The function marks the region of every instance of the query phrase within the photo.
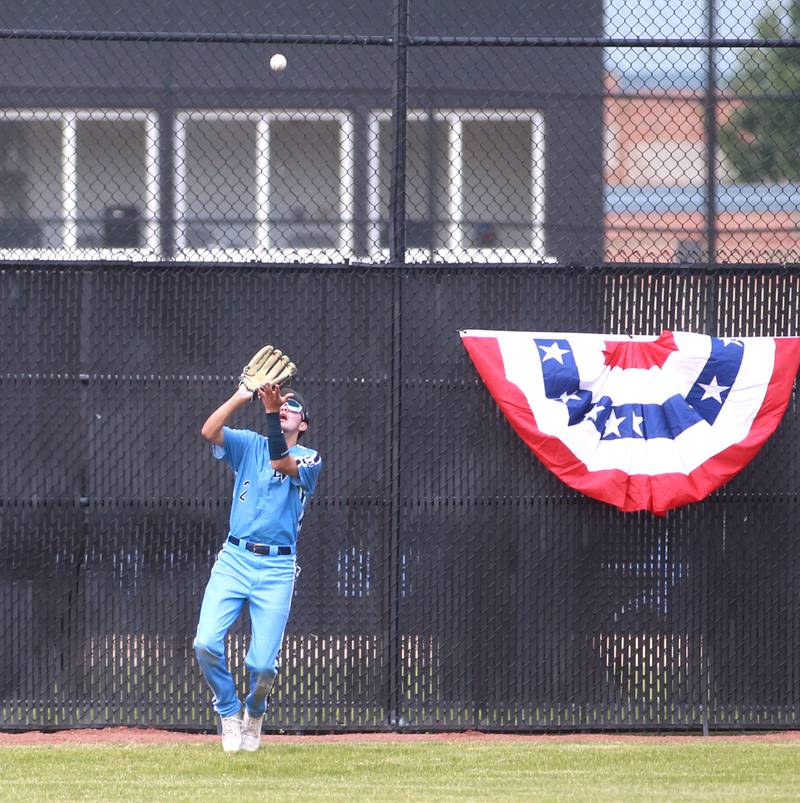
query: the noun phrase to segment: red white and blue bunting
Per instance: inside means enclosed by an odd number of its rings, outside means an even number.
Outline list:
[[[590,334],[462,330],[461,339],[486,386],[513,427],[544,464],[569,486],[625,511],[648,510],[661,515],[671,508],[701,500],[741,471],[773,433],[784,414],[800,363],[800,338],[719,338],[690,333],[665,331],[659,338]]]

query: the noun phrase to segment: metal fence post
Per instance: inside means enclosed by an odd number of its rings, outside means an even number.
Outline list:
[[[400,275],[393,277],[393,340],[391,414],[393,424],[390,493],[391,515],[390,519],[388,581],[389,594],[388,605],[389,624],[388,631],[389,692],[388,707],[390,724],[398,725],[400,716],[402,678],[399,615],[400,591],[399,585],[400,545],[399,429],[400,425],[401,316]],[[389,211],[390,263],[399,265],[405,262],[406,240],[406,149],[407,127],[409,0],[397,0],[395,7],[394,51],[395,59],[394,96],[392,119],[390,199]]]
[[[159,111],[159,181],[160,191],[159,204],[160,208],[159,237],[161,245],[161,254],[164,259],[171,259],[175,257],[176,249],[175,183],[173,178],[175,166],[174,151],[175,126],[174,122],[175,108],[168,88],[164,93],[164,102]]]
[[[392,120],[392,145],[391,149],[392,161],[390,186],[389,220],[390,244],[390,261],[394,264],[401,264],[405,262],[406,239],[406,154],[408,99],[408,54],[409,0],[397,0],[395,7],[394,51],[395,59],[394,92]]]
[[[716,54],[714,45],[710,43],[707,52],[707,78],[705,100],[706,143],[707,147],[706,158],[707,165],[706,186],[707,260],[709,267],[715,268],[717,259],[717,212],[716,193],[717,189],[716,174],[717,129],[717,99]],[[715,0],[708,0],[707,9],[707,23],[709,40],[714,39],[716,27],[716,17]]]

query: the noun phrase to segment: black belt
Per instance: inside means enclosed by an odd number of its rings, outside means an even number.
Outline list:
[[[290,555],[294,554],[294,549],[290,546],[278,546],[244,541],[229,534],[227,541],[231,543],[235,546],[241,546],[254,553],[260,555]]]

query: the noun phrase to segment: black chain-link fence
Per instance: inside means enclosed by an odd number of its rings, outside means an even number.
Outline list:
[[[315,411],[307,441],[325,456],[325,468],[300,538],[300,576],[267,727],[299,730],[442,729],[784,728],[800,726],[800,602],[798,595],[800,504],[800,423],[796,396],[776,434],[740,476],[701,503],[658,516],[621,513],[568,489],[539,463],[503,419],[460,345],[459,328],[658,332],[663,328],[746,335],[800,335],[800,271],[752,267],[703,270],[474,266],[343,267],[296,266],[29,266],[0,270],[0,392],[3,412],[0,438],[0,728],[122,724],[185,728],[213,728],[210,698],[191,649],[203,588],[226,531],[232,478],[198,434],[203,420],[231,392],[241,365],[267,336],[289,352],[300,367],[298,382]],[[247,622],[235,628],[230,649],[239,680]],[[241,414],[236,424],[260,428],[255,404]]]
[[[797,261],[800,166],[795,142],[800,116],[800,3],[694,0],[657,4],[644,0],[592,0],[476,3],[422,0],[256,3],[251,0],[133,5],[10,0],[0,10],[0,259],[101,259],[288,262],[559,263],[635,262],[676,263],[781,263]],[[286,57],[285,69],[270,68],[276,54]]]
[[[568,490],[538,464],[501,418],[460,348],[460,327],[656,333],[664,327],[719,334],[798,335],[800,280],[796,269],[756,268],[755,264],[798,262],[800,181],[795,143],[800,95],[800,6],[701,0],[659,5],[639,0],[512,3],[394,2],[115,4],[11,1],[0,6],[0,397],[0,728],[120,724],[211,728],[210,696],[190,651],[200,596],[226,528],[230,480],[197,434],[203,419],[229,392],[242,361],[269,336],[295,357],[316,413],[311,442],[328,461],[301,540],[301,571],[268,726],[298,729],[462,728],[537,729],[798,727],[800,691],[797,400],[777,434],[745,473],[708,500],[659,518],[618,513]],[[565,267],[648,262],[649,269]],[[244,622],[232,636],[236,661],[248,629]]]

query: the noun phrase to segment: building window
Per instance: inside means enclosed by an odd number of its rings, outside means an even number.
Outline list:
[[[521,261],[544,260],[544,124],[542,115],[535,111],[484,111],[456,110],[431,112],[413,111],[409,114],[406,163],[406,241],[409,261]],[[389,112],[376,112],[370,120],[370,191],[369,204],[371,256],[388,259],[389,231],[389,201],[391,166],[391,122]]]
[[[1,110],[0,115],[0,259],[35,257],[57,259],[126,258],[158,255],[158,132],[156,114],[140,111],[88,110]]]
[[[178,212],[178,248],[200,249],[213,248],[255,248],[258,235],[258,221],[256,215],[256,121],[247,119],[218,119],[188,119],[178,135],[178,142],[183,145],[182,163],[178,165],[180,180],[177,186],[176,205]]]
[[[353,135],[351,118],[345,112],[299,111],[272,112],[236,111],[192,111],[179,114],[176,129],[176,204],[178,257],[194,259],[234,259],[336,261],[353,256]]]

